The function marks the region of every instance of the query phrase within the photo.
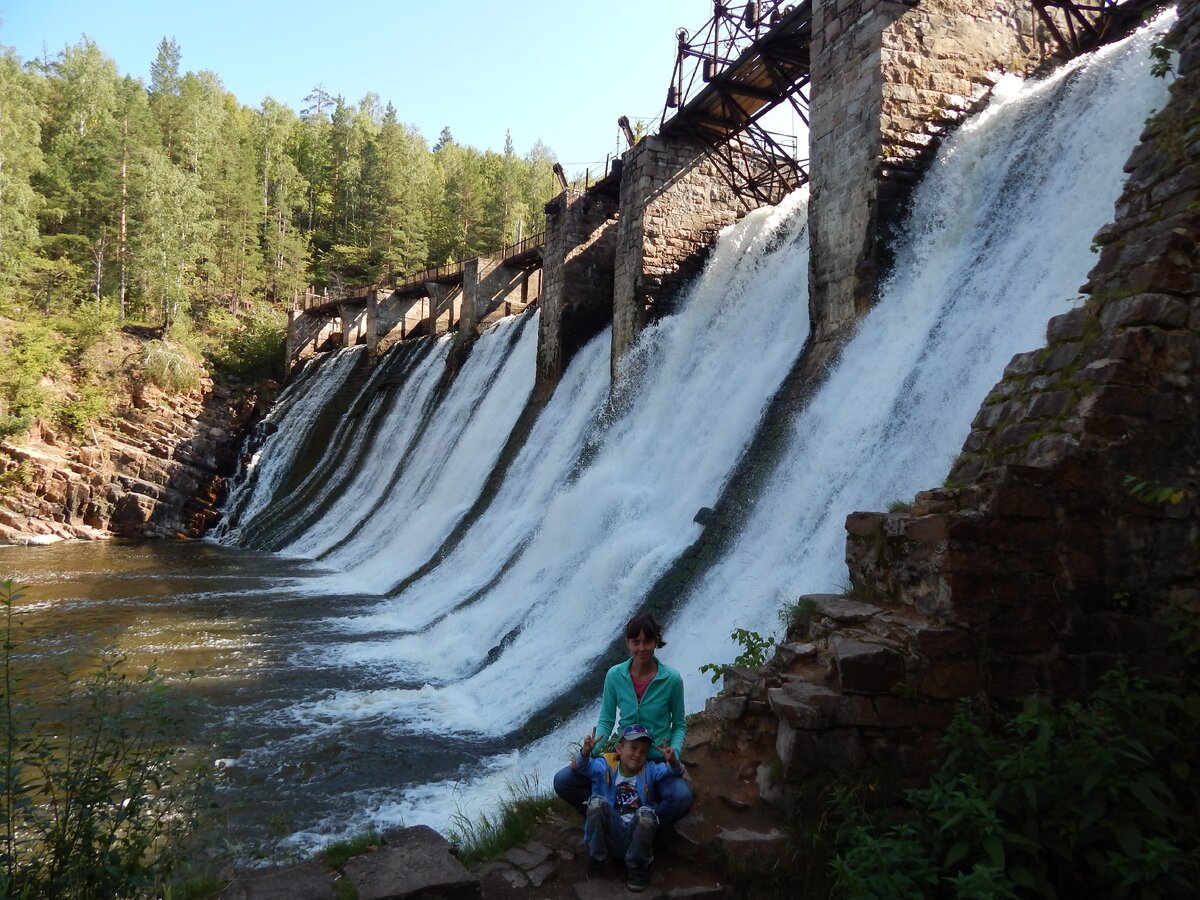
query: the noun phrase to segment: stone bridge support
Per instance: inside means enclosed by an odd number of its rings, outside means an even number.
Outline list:
[[[434,282],[427,282],[425,286],[430,298],[429,336],[434,339],[438,334],[447,332],[460,320],[463,295],[462,285],[445,285]]]
[[[430,302],[427,296],[392,292],[381,297],[376,292],[370,297],[367,309],[367,343],[370,354],[376,356],[382,353],[395,342],[412,336],[416,328],[428,317]]]
[[[465,261],[463,272],[463,291],[459,328],[460,334],[467,335],[486,322],[493,313],[500,311],[505,315],[521,311],[538,298],[541,282],[540,270],[530,270],[506,266],[496,259],[480,257]]]
[[[366,342],[367,316],[368,303],[341,304],[337,307],[341,328],[341,347],[347,347]]]
[[[812,182],[809,219],[811,240],[810,305],[814,338],[819,343],[834,344],[875,302],[877,286],[891,265],[890,242],[915,185],[934,154],[942,135],[985,97],[1000,71],[1026,72],[1045,60],[1054,49],[1027,0],[922,0],[919,5],[893,0],[822,0],[813,12],[811,57],[812,79],[810,146]]]
[[[288,322],[285,343],[284,357],[285,371],[289,371],[294,364],[319,352],[330,349],[343,339],[343,331],[342,324],[337,315],[331,312],[312,313],[304,311],[291,310],[288,314]]]
[[[612,319],[613,273],[617,205],[614,199],[567,190],[546,204],[546,236],[543,251],[542,288],[536,385],[539,392],[552,391],[575,352]]]
[[[702,145],[683,138],[655,136],[646,138],[623,156],[620,188],[621,212],[617,228],[614,273],[612,362],[615,375],[617,362],[646,323],[670,311],[683,285],[700,271],[720,229],[738,220],[753,207],[729,188]]]

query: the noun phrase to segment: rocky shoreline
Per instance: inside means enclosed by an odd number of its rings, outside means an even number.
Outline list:
[[[150,385],[140,386],[111,413],[88,427],[82,443],[38,421],[28,434],[0,441],[0,544],[45,544],[63,540],[101,540],[113,537],[140,538],[192,538],[201,536],[217,520],[229,478],[235,473],[245,433],[269,405],[275,386],[255,392],[239,385],[215,383],[206,377],[197,390],[169,395]]]

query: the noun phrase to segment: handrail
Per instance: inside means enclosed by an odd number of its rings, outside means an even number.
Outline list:
[[[306,290],[302,299],[294,299],[292,308],[305,311],[335,303],[366,299],[374,288],[368,287],[357,288],[347,295],[330,297],[327,287],[321,292],[310,286]],[[427,267],[396,282],[394,289],[398,290],[423,283],[460,275],[467,260],[475,256],[436,266]],[[499,251],[481,255],[506,260],[524,255],[544,245],[545,241],[545,230],[503,247]]]
[[[438,266],[427,268],[396,282],[396,287],[399,289],[421,283],[460,274],[467,260],[475,257],[468,257]],[[481,254],[481,256],[496,257],[505,260],[522,255],[545,244],[545,232],[542,231],[509,245],[502,247],[498,252]]]

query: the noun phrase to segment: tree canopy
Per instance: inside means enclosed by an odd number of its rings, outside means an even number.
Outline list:
[[[9,363],[0,369],[0,438],[28,430],[37,421],[80,431],[121,393],[112,382],[131,357],[121,335],[157,335],[236,373],[260,378],[275,367],[287,311],[309,285],[332,293],[367,285],[385,286],[404,274],[501,247],[542,228],[544,203],[556,192],[552,153],[540,142],[522,157],[507,138],[502,154],[460,145],[445,127],[432,148],[418,128],[404,122],[401,110],[372,92],[354,104],[316,84],[298,112],[271,98],[249,108],[225,89],[217,72],[181,72],[181,48],[174,38],[163,38],[152,61],[150,84],[124,75],[93,41],[86,38],[54,55],[26,62],[0,45],[0,349]]]
[[[181,48],[174,38],[163,38],[152,63],[150,84],[124,76],[95,43],[86,38],[55,56],[23,63],[12,52],[0,47],[0,307],[65,312],[84,302],[112,303],[122,316],[162,324],[201,319],[214,306],[238,316],[259,302],[287,305],[307,285],[337,289],[389,282],[407,272],[497,248],[542,228],[544,203],[554,193],[553,154],[540,142],[522,157],[507,136],[503,154],[459,145],[446,126],[433,147],[393,104],[372,93],[353,103],[315,84],[299,114],[269,97],[256,109],[240,104],[212,71],[181,72]]]

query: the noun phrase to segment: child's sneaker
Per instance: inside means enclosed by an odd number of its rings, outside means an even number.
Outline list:
[[[634,892],[642,892],[649,883],[649,869],[635,867],[628,869],[627,878],[627,889]]]
[[[586,873],[586,880],[591,881],[599,880],[603,877],[605,865],[605,860],[592,857],[589,857]]]

